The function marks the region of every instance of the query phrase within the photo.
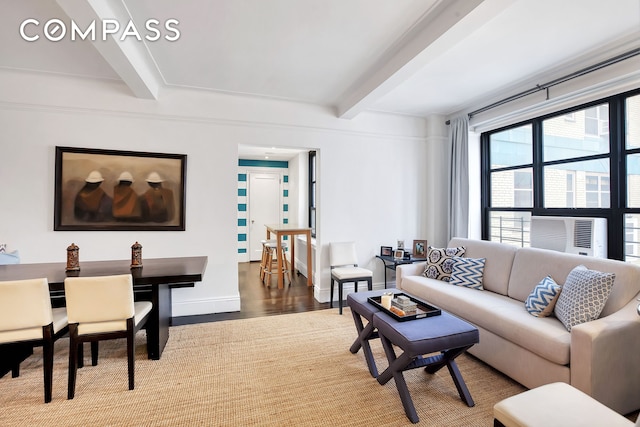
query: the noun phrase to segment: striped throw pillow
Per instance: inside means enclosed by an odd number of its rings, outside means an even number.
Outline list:
[[[483,290],[483,272],[486,259],[484,258],[474,258],[454,257],[451,277],[449,283],[453,285],[467,287],[479,290]]]
[[[536,317],[547,317],[553,312],[556,302],[560,294],[562,287],[556,283],[551,276],[547,276],[542,279],[527,298],[525,301],[525,308],[530,314]]]

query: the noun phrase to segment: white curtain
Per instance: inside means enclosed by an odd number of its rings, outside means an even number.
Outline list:
[[[469,201],[468,145],[468,119],[466,116],[450,120],[450,132],[449,133],[451,145],[449,176],[448,232],[449,240],[453,237],[468,237]]]

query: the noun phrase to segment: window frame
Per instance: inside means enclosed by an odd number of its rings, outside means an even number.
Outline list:
[[[626,148],[626,99],[640,95],[640,88],[629,91],[534,118],[485,132],[481,134],[481,174],[482,239],[491,240],[490,220],[492,212],[522,212],[537,216],[551,215],[556,216],[589,217],[602,217],[607,219],[608,249],[608,258],[624,260],[626,240],[619,237],[625,235],[625,214],[640,214],[640,208],[631,208],[627,207],[626,170],[626,160],[629,155],[640,153],[640,148]],[[608,159],[609,167],[609,208],[578,208],[574,207],[548,208],[544,206],[544,167],[569,163],[603,159]],[[564,116],[574,118],[576,112],[595,107],[599,111],[602,104],[608,104],[608,122],[609,152],[565,159],[548,161],[543,160],[544,139],[543,130],[543,122],[548,119]],[[492,206],[491,182],[492,174],[497,172],[527,168],[533,168],[533,206],[529,208],[525,207],[516,207]],[[533,159],[532,163],[492,169],[490,156],[491,152],[491,135],[521,127],[531,124]],[[573,187],[574,206],[577,189],[574,175],[573,180]],[[601,180],[598,178],[598,194],[602,194],[600,187]]]

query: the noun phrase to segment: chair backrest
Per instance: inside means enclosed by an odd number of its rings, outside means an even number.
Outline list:
[[[330,267],[345,266],[349,265],[352,266],[357,266],[358,262],[357,257],[355,242],[331,242],[330,245]]]
[[[53,320],[51,303],[48,282],[46,278],[0,282],[0,331],[6,331],[40,327],[50,324]]]
[[[66,278],[64,283],[67,308],[67,315],[69,324],[76,323],[89,323],[125,320],[134,316],[133,280],[130,274],[122,275]]]

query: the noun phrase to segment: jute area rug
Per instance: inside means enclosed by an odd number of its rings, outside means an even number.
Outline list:
[[[12,379],[10,374],[0,379],[0,426],[368,426],[412,426],[406,417],[393,379],[382,387],[369,373],[361,351],[355,355],[348,350],[356,335],[350,310],[346,309],[342,317],[332,310],[172,327],[169,341],[160,361],[146,359],[145,331],[136,336],[136,390],[128,391],[125,343],[121,340],[101,343],[99,364],[95,367],[90,366],[88,345],[85,351],[85,367],[79,370],[75,400],[66,400],[68,341],[65,337],[55,344],[53,399],[50,404],[43,404],[43,380],[40,348],[22,364],[20,377]],[[470,408],[461,401],[446,368],[432,376],[419,368],[404,373],[422,425],[439,426],[492,426],[492,406],[504,398],[525,391],[523,387],[469,355],[464,354],[456,360],[476,404]],[[372,345],[380,372],[388,365],[381,345],[378,339]]]

